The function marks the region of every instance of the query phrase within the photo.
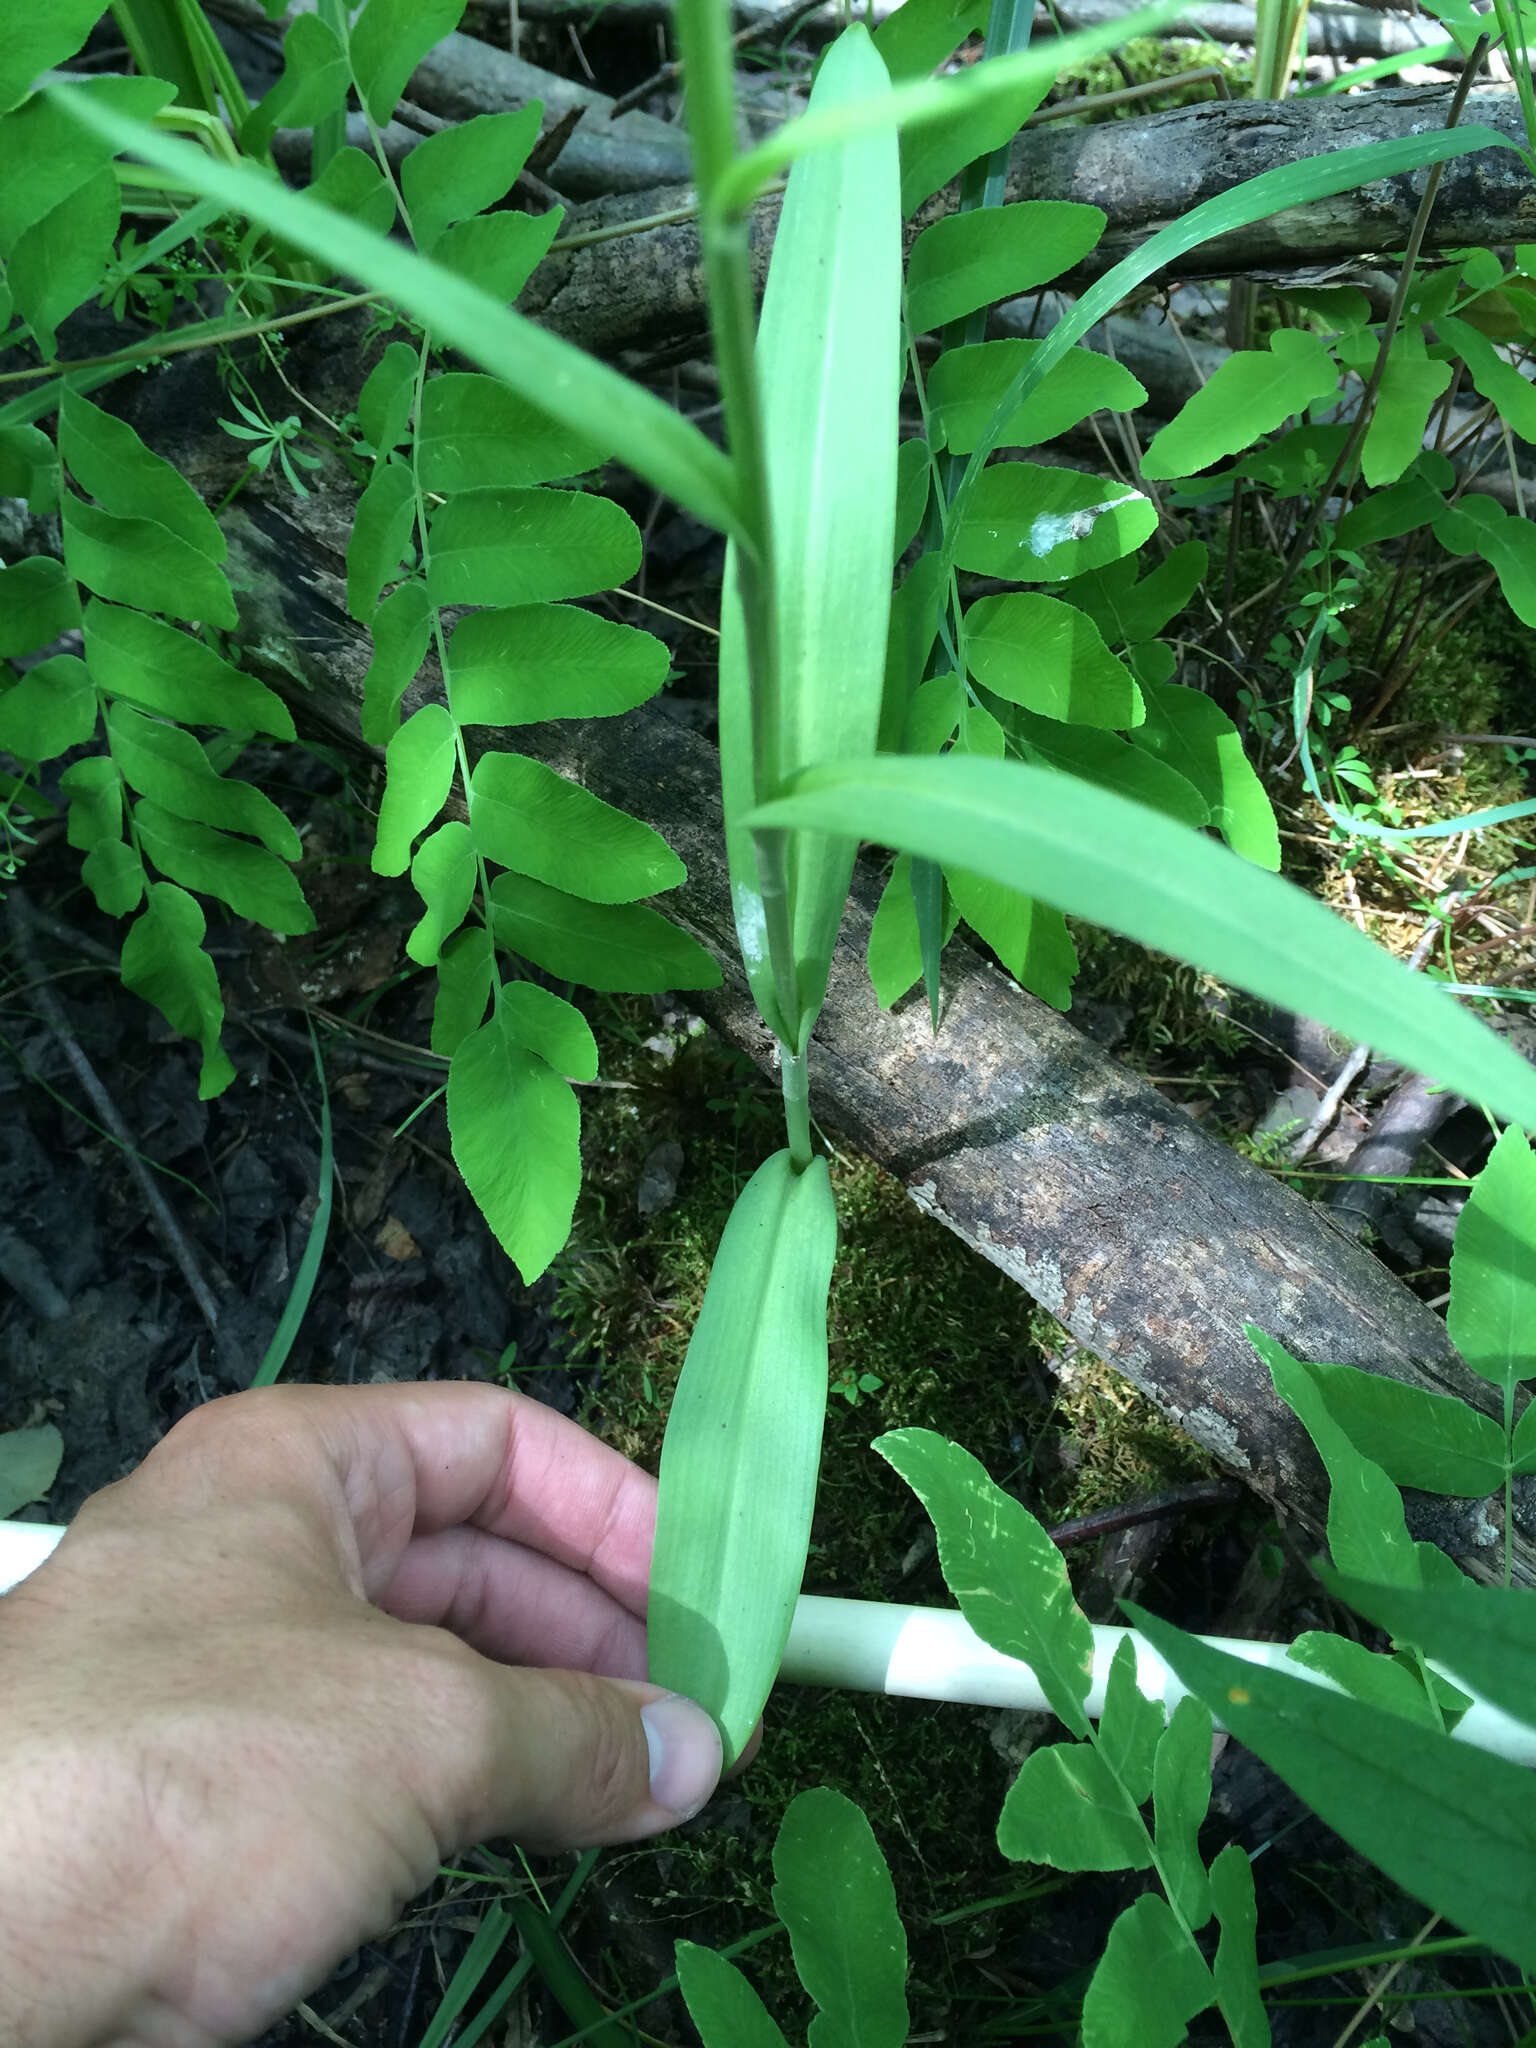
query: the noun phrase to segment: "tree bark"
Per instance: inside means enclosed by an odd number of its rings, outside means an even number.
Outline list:
[[[1262,172],[1312,156],[1443,128],[1450,88],[1384,90],[1357,97],[1285,102],[1215,102],[1088,128],[1044,127],[1024,130],[1013,145],[1008,200],[1068,199],[1100,207],[1109,223],[1097,249],[1061,283],[1069,289],[1086,285],[1169,223]],[[526,287],[519,306],[549,328],[600,352],[664,344],[701,330],[704,297],[696,221],[689,218],[549,255]],[[1403,248],[1428,174],[1415,171],[1280,213],[1194,249],[1159,273],[1160,280],[1240,274],[1281,276],[1365,260]],[[1429,251],[1536,238],[1536,184],[1513,148],[1477,152],[1445,165],[1425,244]],[[604,230],[688,205],[688,187],[617,195],[571,209],[562,237]],[[1469,99],[1463,119],[1523,143],[1519,105],[1512,94],[1482,94]],[[759,286],[765,274],[780,202],[765,198],[753,212],[753,251]],[[953,192],[935,198],[907,226],[908,241],[956,203]]]
[[[1242,1332],[1250,1320],[1302,1357],[1352,1363],[1493,1409],[1493,1391],[1461,1366],[1442,1322],[1327,1216],[1228,1150],[1148,1085],[961,943],[946,952],[943,1028],[934,1037],[921,999],[880,1011],[862,963],[880,881],[867,864],[858,873],[811,1059],[817,1113],[903,1180],[917,1202],[1002,1270],[1262,1494],[1321,1532],[1327,1485],[1303,1431],[1278,1398]],[[689,998],[725,1037],[770,1068],[774,1047],[750,1002],[735,945],[721,827],[717,758],[711,746],[652,705],[626,718],[519,729],[515,743],[661,830],[688,864],[688,882],[664,904],[721,962],[722,987]],[[286,693],[296,714],[358,748],[356,707],[370,646],[345,613],[336,528],[318,506],[233,505],[224,516],[232,576],[242,591],[243,663]],[[1483,1507],[1418,1502],[1421,1529],[1485,1576],[1490,1528]],[[1519,1578],[1536,1584],[1536,1551],[1521,1533],[1515,1546]],[[428,672],[416,694],[440,687]]]

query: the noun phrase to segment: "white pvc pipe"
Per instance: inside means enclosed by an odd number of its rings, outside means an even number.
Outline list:
[[[801,1595],[779,1673],[785,1682],[981,1706],[1050,1710],[1036,1677],[1029,1665],[1000,1654],[983,1642],[956,1611]],[[1136,1682],[1143,1694],[1162,1703],[1169,1714],[1188,1690],[1149,1643],[1131,1630],[1094,1624],[1094,1659],[1086,1712],[1095,1720],[1101,1715],[1111,1662],[1121,1641],[1129,1637],[1136,1651]],[[1455,1738],[1524,1765],[1536,1765],[1536,1730],[1476,1698],[1454,1731]],[[0,1596],[43,1563],[66,1532],[62,1526],[0,1520]],[[1242,1660],[1336,1690],[1326,1678],[1290,1660],[1286,1644],[1205,1637],[1201,1641]]]

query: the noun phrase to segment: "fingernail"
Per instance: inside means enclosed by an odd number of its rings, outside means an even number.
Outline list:
[[[652,1800],[683,1818],[691,1817],[707,1802],[720,1777],[722,1753],[720,1735],[711,1717],[693,1701],[682,1695],[666,1695],[642,1708],[641,1716],[649,1751],[649,1781]]]

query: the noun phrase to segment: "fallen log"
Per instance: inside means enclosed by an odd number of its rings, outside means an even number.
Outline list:
[[[1251,1485],[1316,1533],[1324,1526],[1327,1489],[1315,1454],[1242,1335],[1251,1320],[1303,1357],[1349,1362],[1493,1408],[1495,1392],[1460,1365],[1442,1321],[1328,1217],[1222,1145],[1151,1087],[961,943],[946,953],[944,1023],[935,1038],[922,1000],[880,1011],[863,960],[879,879],[867,865],[858,873],[811,1059],[817,1114],[901,1178],[919,1204],[988,1258]],[[665,905],[722,963],[723,986],[690,999],[727,1039],[770,1068],[774,1047],[751,1004],[737,956],[723,852],[717,758],[709,744],[652,705],[625,718],[520,729],[516,743],[661,830],[688,864],[688,881]],[[370,644],[345,613],[336,526],[319,506],[243,502],[225,511],[232,577],[241,589],[243,661],[287,695],[297,718],[358,749],[357,707]],[[1419,1501],[1421,1530],[1488,1577],[1493,1527],[1484,1506]],[[1516,1573],[1536,1584],[1536,1523],[1524,1498],[1517,1507]],[[426,672],[416,693],[439,686]]]
[[[1451,89],[1415,88],[1324,100],[1209,103],[1087,128],[1026,129],[1013,144],[1008,200],[1067,199],[1098,206],[1109,221],[1098,247],[1061,284],[1083,287],[1172,221],[1262,172],[1308,157],[1438,129],[1444,125]],[[526,288],[519,307],[555,331],[601,352],[661,344],[701,330],[704,296],[697,226],[691,217],[623,234],[625,226],[687,206],[689,190],[682,186],[611,196],[573,209],[561,229],[566,244],[596,233],[602,241],[551,251]],[[1158,280],[1241,275],[1276,277],[1367,260],[1405,246],[1418,207],[1424,172],[1371,182],[1361,189],[1284,211],[1190,251],[1158,273]],[[1514,148],[1475,152],[1445,164],[1425,244],[1430,251],[1526,241],[1536,236],[1536,183]],[[1470,97],[1463,118],[1524,146],[1523,124],[1515,95],[1488,93]],[[753,212],[753,252],[759,283],[765,274],[780,202],[768,197]],[[953,192],[938,196],[907,225],[908,240],[955,204]]]

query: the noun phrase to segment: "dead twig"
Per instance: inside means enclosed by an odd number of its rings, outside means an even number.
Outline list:
[[[1242,1501],[1246,1492],[1238,1482],[1227,1480],[1200,1480],[1150,1496],[1097,1510],[1058,1525],[1047,1532],[1052,1542],[1062,1548],[1108,1536],[1167,1517],[1193,1507],[1224,1506]]]

